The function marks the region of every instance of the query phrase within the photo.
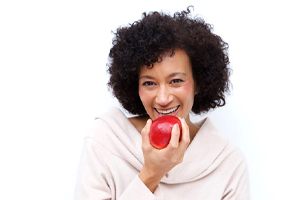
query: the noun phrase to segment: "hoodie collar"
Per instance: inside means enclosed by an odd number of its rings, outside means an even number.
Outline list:
[[[187,149],[182,163],[179,164],[167,173],[167,175],[162,178],[161,182],[169,184],[183,183],[193,181],[201,178],[214,171],[223,160],[226,154],[224,150],[228,144],[227,140],[220,137],[217,130],[214,126],[209,118],[205,118],[201,127]],[[99,118],[106,122],[110,126],[111,132],[107,133],[108,138],[118,147],[114,146],[107,142],[102,144],[114,154],[127,161],[139,171],[140,171],[143,165],[142,141],[140,133],[135,128],[124,113],[119,109],[114,108],[112,111],[107,113]]]

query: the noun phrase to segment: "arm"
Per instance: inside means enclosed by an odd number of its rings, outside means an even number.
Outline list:
[[[151,123],[151,120],[148,120],[146,125],[141,133],[142,137],[142,146],[144,157],[144,164],[140,172],[139,177],[141,180],[150,191],[153,192],[155,191],[162,177],[169,171],[178,164],[182,162],[185,152],[190,142],[190,137],[189,128],[184,119],[181,119],[182,127],[182,137],[179,142],[180,132],[178,125],[175,125],[172,130],[171,140],[168,146],[164,149],[159,150],[154,148],[150,143],[149,139],[149,135]]]
[[[181,142],[178,142],[179,139],[179,130],[174,129],[173,131],[178,133],[172,134],[172,137],[169,146],[163,150],[158,150],[152,147],[149,141],[149,129],[151,124],[151,120],[146,126],[142,132],[143,147],[144,159],[145,163],[139,174],[133,178],[126,188],[115,188],[116,184],[113,179],[109,169],[103,159],[104,155],[107,155],[107,152],[103,152],[97,143],[93,139],[93,137],[88,137],[85,144],[83,153],[80,164],[78,180],[75,193],[75,200],[109,200],[118,198],[118,200],[153,200],[157,199],[153,193],[160,181],[161,177],[183,159],[183,155],[189,143],[189,134],[188,127],[185,122],[182,122],[183,128],[183,133]],[[98,122],[97,129],[103,130],[103,128],[108,124]],[[116,191],[120,191],[124,190],[119,197],[116,197]]]
[[[126,188],[115,188],[115,184],[110,172],[103,158],[103,152],[99,151],[98,144],[91,138],[87,138],[81,160],[78,179],[75,192],[75,200],[109,200],[113,199],[124,200],[154,200],[156,199],[153,193],[151,193],[137,175]],[[120,197],[116,197],[116,189],[120,190],[125,189]]]
[[[107,200],[112,199],[112,195],[111,190],[109,186],[111,180],[107,179],[106,176],[109,172],[106,168],[104,164],[101,160],[100,152],[97,152],[97,148],[95,148],[95,144],[91,138],[87,138],[84,145],[84,150],[82,154],[80,164],[78,178],[75,193],[75,200]]]
[[[242,160],[237,167],[232,176],[231,180],[226,189],[223,197],[222,200],[249,200],[250,198],[249,185],[249,181],[247,168],[246,164],[244,160]]]

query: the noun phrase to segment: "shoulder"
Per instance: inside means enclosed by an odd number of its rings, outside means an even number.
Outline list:
[[[225,187],[224,192],[224,199],[248,199],[249,193],[249,178],[248,171],[247,160],[244,154],[238,145],[229,140],[213,123],[209,118],[204,124],[206,128],[208,137],[209,138],[206,142],[212,143],[216,145],[215,147],[219,147],[217,152],[215,150],[215,159],[212,163],[210,167],[215,166],[214,171],[218,178],[223,181]]]
[[[244,165],[246,164],[246,160],[244,155],[239,146],[234,143],[227,137],[226,137],[222,131],[218,129],[210,118],[206,118],[206,119],[201,128],[199,131],[200,135],[203,140],[203,146],[207,147],[207,149],[210,149],[210,152],[214,152],[217,159],[218,160],[224,164],[226,163],[226,165],[233,169],[234,168],[240,165]]]
[[[88,132],[86,136],[92,138],[98,138],[101,134],[101,138],[104,134],[108,134],[110,132],[118,132],[119,129],[124,129],[124,127],[128,126],[129,121],[125,114],[118,108],[114,107],[112,107],[97,115],[94,119],[89,126],[89,128]]]
[[[121,109],[113,107],[104,112],[96,117],[94,121],[93,121],[87,134],[87,138],[89,138],[102,143],[107,143],[107,141],[115,142],[118,141],[129,141],[134,142],[140,134],[136,128],[129,119],[127,115]]]
[[[120,108],[115,107],[111,107],[109,108],[100,114],[98,114],[95,118],[95,122],[104,121],[108,123],[110,123],[112,121],[121,121],[128,120],[127,116],[125,114]]]

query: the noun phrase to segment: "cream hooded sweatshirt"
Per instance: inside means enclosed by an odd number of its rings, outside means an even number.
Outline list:
[[[95,125],[86,138],[83,152],[79,169],[79,173],[75,196],[76,200],[249,200],[249,189],[246,165],[243,157],[239,150],[234,147],[218,135],[217,131],[213,126],[209,118],[206,119],[186,151],[183,162],[176,166],[163,177],[159,185],[153,194],[140,179],[138,175],[143,165],[143,155],[141,147],[141,135],[129,121],[127,117],[118,109],[114,109],[95,120]]]

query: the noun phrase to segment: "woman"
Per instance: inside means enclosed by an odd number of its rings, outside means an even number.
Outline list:
[[[152,200],[156,199],[173,200],[179,199],[192,200],[198,199],[213,200],[249,199],[247,170],[245,162],[241,153],[224,139],[220,137],[209,118],[196,122],[190,121],[190,112],[200,114],[221,106],[225,106],[225,94],[228,90],[229,80],[229,62],[227,54],[227,45],[219,36],[212,33],[211,26],[199,18],[191,18],[189,8],[185,11],[176,13],[172,16],[157,12],[144,13],[142,19],[126,27],[122,27],[117,30],[110,53],[111,62],[109,66],[110,79],[108,83],[116,97],[124,108],[134,116],[128,117],[119,110],[114,109],[95,120],[95,126],[86,140],[84,153],[82,158],[80,172],[76,194],[76,199],[93,200],[113,199],[124,200]],[[167,147],[159,150],[153,147],[148,139],[152,120],[164,115],[174,115],[181,119],[182,127],[182,134],[181,139],[178,125],[173,126],[171,140]]]

